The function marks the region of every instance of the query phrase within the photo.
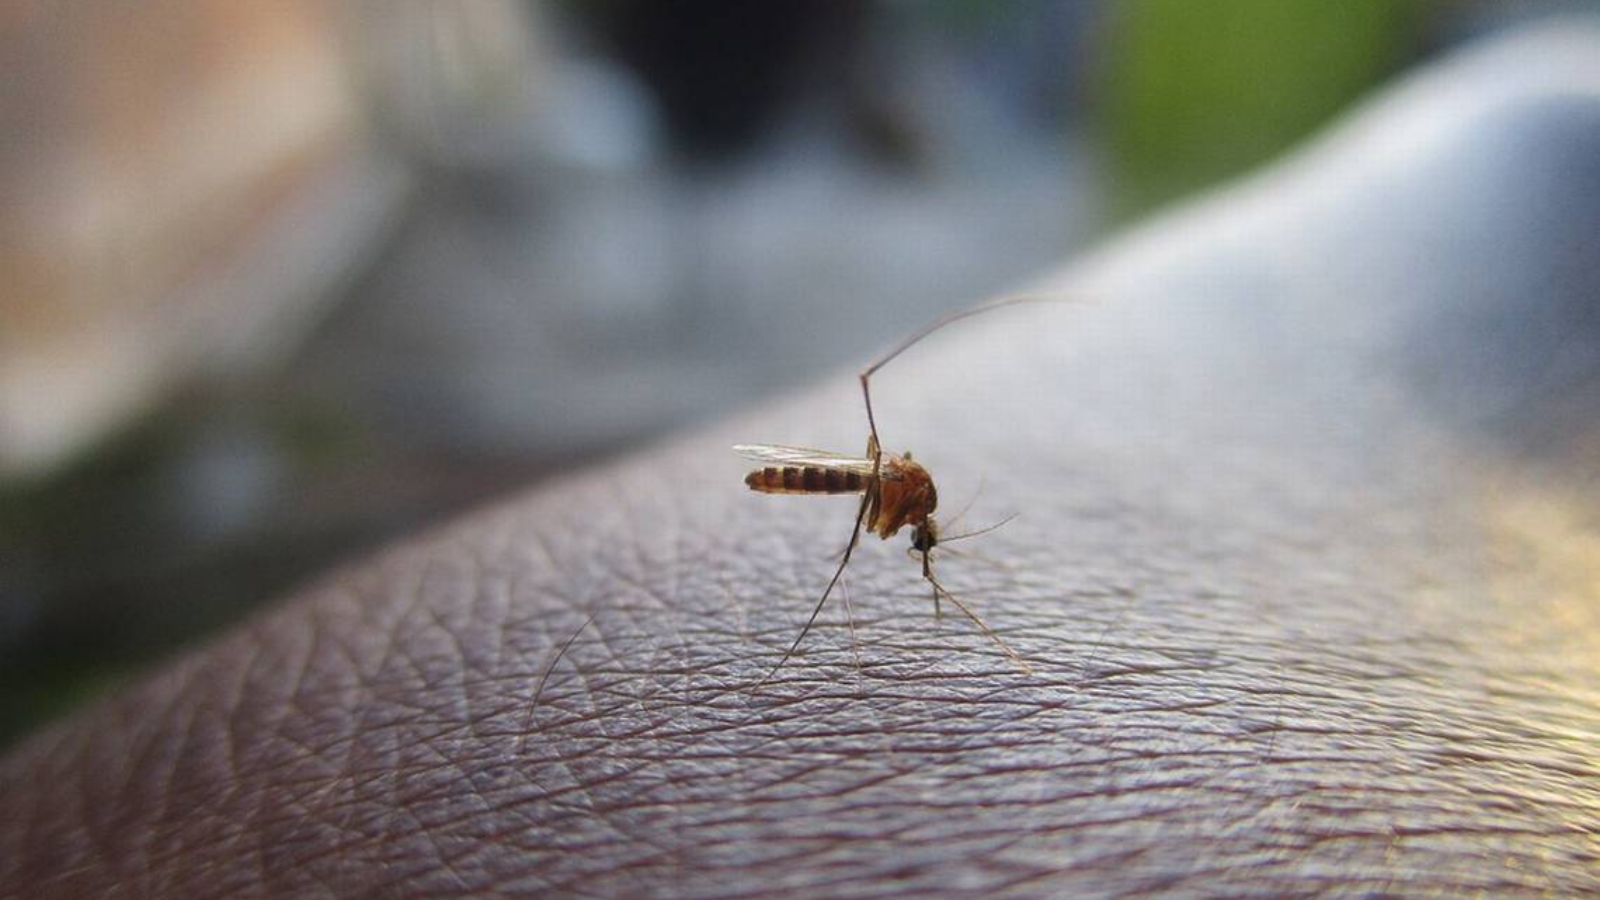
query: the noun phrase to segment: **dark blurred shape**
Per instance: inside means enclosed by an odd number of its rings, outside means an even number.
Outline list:
[[[868,4],[860,0],[821,0],[804,3],[752,3],[739,0],[692,0],[662,4],[647,0],[603,0],[568,4],[570,9],[588,19],[627,64],[636,69],[657,96],[676,144],[691,154],[719,154],[747,147],[816,81],[848,79],[868,16]]]

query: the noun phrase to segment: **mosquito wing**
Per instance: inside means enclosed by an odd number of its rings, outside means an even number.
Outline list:
[[[845,455],[816,449],[764,444],[741,444],[733,447],[734,452],[745,458],[780,467],[815,467],[871,475],[874,467],[873,459]]]

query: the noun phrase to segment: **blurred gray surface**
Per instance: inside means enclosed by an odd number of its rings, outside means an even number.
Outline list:
[[[209,370],[109,447],[35,484],[12,485],[0,499],[0,736],[227,620],[346,555],[555,470],[617,453],[698,417],[768,398],[807,374],[861,357],[890,337],[1059,257],[1088,233],[1096,217],[1095,163],[1061,111],[1029,89],[1069,90],[1074,70],[1059,63],[1080,15],[1021,10],[1035,28],[1033,51],[1013,52],[1014,41],[966,42],[950,34],[885,32],[894,63],[876,72],[875,88],[893,95],[866,124],[843,78],[847,53],[821,36],[826,77],[763,111],[769,127],[719,159],[698,158],[678,150],[650,88],[552,7],[456,9],[433,15],[425,4],[378,17],[352,46],[369,70],[375,171],[391,177],[314,185],[257,257],[223,268],[222,276],[288,293],[309,271],[322,291],[295,316],[205,320],[218,335]],[[328,226],[358,219],[360,242]],[[895,135],[885,146],[869,138],[874,127]]]
[[[424,192],[411,224],[294,367],[309,391],[333,390],[357,408],[373,409],[403,443],[565,458],[577,452],[612,446],[770,392],[820,368],[856,359],[899,332],[998,289],[1015,275],[1054,260],[1089,231],[1094,204],[1086,161],[1061,142],[1040,134],[1008,151],[1003,165],[938,174],[885,172],[828,144],[826,132],[790,140],[737,166],[688,179],[675,171],[655,169],[619,175],[556,172],[488,199],[469,190]]]

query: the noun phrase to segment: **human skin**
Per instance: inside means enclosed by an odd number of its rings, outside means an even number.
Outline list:
[[[508,500],[337,573],[116,697],[25,742],[0,763],[0,894],[19,897],[470,897],[507,895],[627,897],[1576,896],[1600,892],[1600,463],[1600,316],[1594,313],[1600,274],[1600,81],[1594,36],[1535,36],[1446,66],[1399,92],[1290,165],[1118,241],[1087,261],[1032,286],[1064,298],[973,317],[916,347],[872,382],[885,449],[914,451],[938,481],[946,518],[978,495],[957,532],[1018,512],[1018,520],[936,557],[940,578],[1032,663],[1026,675],[959,615],[934,620],[928,588],[898,539],[864,543],[847,577],[856,641],[832,604],[794,658],[761,684],[799,630],[847,535],[853,500],[754,495],[728,445],[762,440],[858,450],[866,432],[855,381],[846,375],[738,418]]]

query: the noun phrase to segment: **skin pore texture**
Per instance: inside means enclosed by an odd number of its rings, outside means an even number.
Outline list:
[[[837,601],[771,682],[755,687],[793,639],[844,546],[857,500],[751,494],[730,445],[761,440],[859,451],[867,429],[851,373],[722,424],[517,496],[333,574],[130,689],[23,742],[0,761],[0,895],[11,897],[994,897],[1579,896],[1600,891],[1600,194],[1600,34],[1538,31],[1435,65],[1271,172],[1180,211],[1027,288],[1074,299],[985,313],[931,337],[873,378],[873,401],[886,451],[912,450],[937,481],[946,519],[984,486],[956,533],[1020,512],[1005,528],[935,552],[938,576],[1032,664],[1027,676],[959,615],[934,619],[926,585],[904,542],[865,538],[845,578],[861,666]]]

